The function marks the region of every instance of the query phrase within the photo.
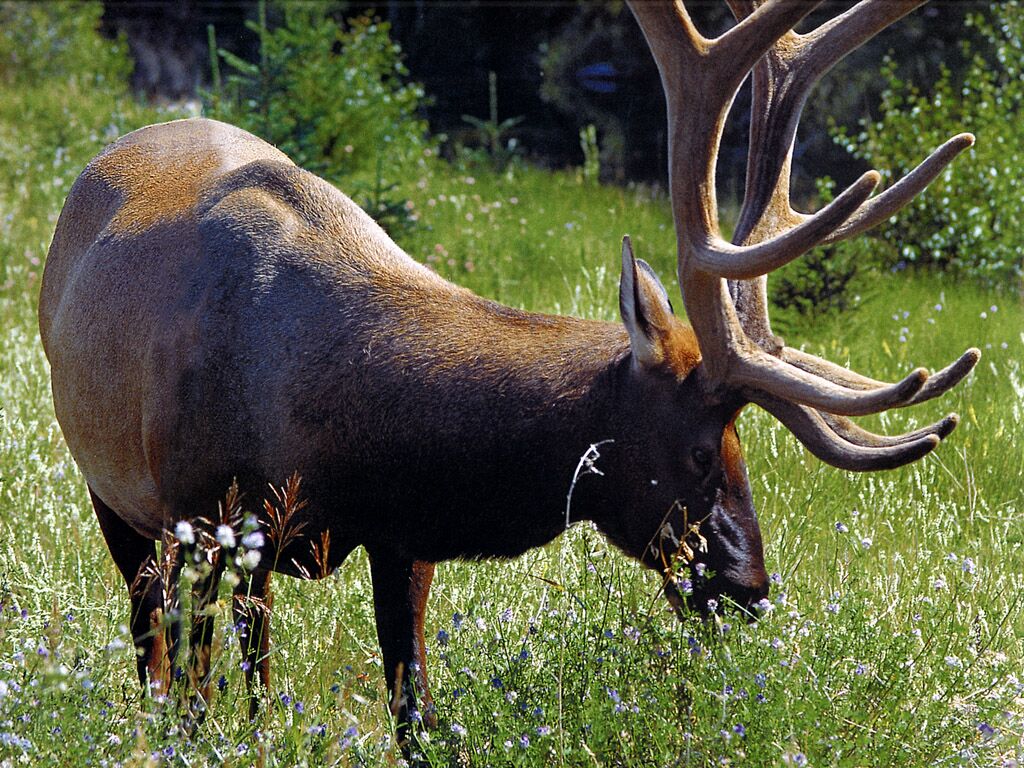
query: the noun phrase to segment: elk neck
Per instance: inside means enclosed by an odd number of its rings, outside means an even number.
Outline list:
[[[337,497],[376,509],[360,518],[374,521],[355,535],[360,540],[383,537],[391,543],[404,542],[419,559],[440,560],[455,557],[507,557],[552,540],[565,528],[566,499],[581,457],[597,442],[615,440],[622,427],[617,405],[630,377],[629,340],[621,325],[523,312],[481,298],[444,282],[432,282],[415,287],[375,284],[359,295],[363,319],[381,313],[372,323],[342,324],[327,342],[332,368],[344,374],[320,376],[317,396],[303,406],[304,433],[327,444],[322,446]],[[571,510],[573,520],[595,517],[618,502],[613,484],[592,475],[577,483]],[[307,381],[295,391],[315,391]],[[345,514],[346,524],[360,525]]]

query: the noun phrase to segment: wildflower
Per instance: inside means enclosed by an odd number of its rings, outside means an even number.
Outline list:
[[[777,572],[773,572],[769,578],[770,583],[777,585],[781,585],[783,581],[781,574]]]
[[[547,736],[551,733],[551,726],[543,725],[537,727],[536,730],[537,735],[542,737]]]
[[[461,629],[463,625],[463,616],[457,612],[453,614],[452,620],[454,628],[457,630]]]
[[[704,577],[706,570],[706,564],[702,562],[694,563],[693,569],[697,577]]]
[[[979,732],[983,738],[988,739],[995,735],[995,730],[992,726],[985,722],[980,722],[977,727]]]
[[[737,734],[741,738],[745,738],[746,734],[745,728],[742,724],[738,723],[733,726],[733,732]]]
[[[944,660],[947,666],[954,668],[962,668],[962,662],[957,656],[951,655],[947,655]]]
[[[847,533],[849,529],[844,523],[837,521],[835,524],[835,529],[840,533]]]
[[[518,743],[520,748],[526,750],[530,745],[530,740],[527,734],[522,734],[519,738]]]
[[[677,588],[680,593],[684,595],[691,595],[693,592],[693,585],[691,580],[687,578],[682,578],[677,583]]]
[[[475,624],[478,630],[482,631],[486,631],[487,627],[485,620],[481,616],[475,619]]]
[[[227,549],[231,549],[235,548],[236,544],[235,534],[231,526],[223,524],[216,529],[215,536],[216,539],[221,546]]]
[[[867,667],[862,663],[858,663],[854,670],[854,674],[858,676],[862,676],[867,672]]]
[[[450,636],[446,631],[442,629],[437,633],[436,637],[438,641],[441,646],[446,646],[449,640]]]
[[[218,690],[222,692],[226,689],[227,685],[227,680],[226,676],[222,674],[217,681],[217,686]]]
[[[764,614],[770,613],[775,608],[767,598],[763,598],[757,602],[754,607],[761,613]]]
[[[944,590],[947,586],[947,582],[943,577],[939,576],[933,582],[933,588],[936,590]]]
[[[175,537],[181,544],[190,545],[195,544],[195,534],[192,526],[188,521],[182,520],[175,525]]]
[[[829,603],[826,607],[827,611],[832,614],[835,615],[839,613],[840,607],[838,603]]]
[[[255,569],[259,564],[261,558],[261,554],[258,550],[252,549],[245,552],[241,559],[241,564],[243,568],[250,571]]]
[[[970,558],[965,558],[962,563],[962,570],[966,573],[970,575],[974,575],[975,571],[975,565],[974,561]]]
[[[468,732],[466,728],[460,724],[454,722],[451,726],[451,732],[455,735],[460,737],[464,737]]]
[[[313,736],[318,736],[323,737],[326,733],[326,725],[322,723],[321,724],[310,726],[307,730],[307,734]]]
[[[869,537],[862,538],[860,543],[863,549],[868,550],[872,545],[872,539]]]
[[[715,598],[711,598],[707,600],[707,610],[712,613],[716,612],[718,606],[718,602]]]
[[[635,642],[638,642],[641,636],[641,634],[639,630],[632,626],[628,626],[624,628],[623,633],[627,638]]]

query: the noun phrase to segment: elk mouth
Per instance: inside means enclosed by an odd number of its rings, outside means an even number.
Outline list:
[[[687,615],[696,612],[706,619],[727,605],[734,606],[747,615],[747,621],[753,622],[759,617],[754,607],[759,601],[766,598],[768,594],[767,584],[763,585],[750,586],[728,581],[718,576],[709,578],[695,574],[687,589],[682,589],[680,582],[673,579],[667,580],[664,585],[665,596],[680,621]]]

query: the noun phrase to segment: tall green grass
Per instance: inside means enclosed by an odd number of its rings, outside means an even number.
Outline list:
[[[779,318],[789,342],[880,377],[895,378],[916,364],[937,369],[973,344],[985,354],[973,377],[939,401],[877,417],[873,426],[892,431],[911,429],[954,409],[964,417],[961,427],[931,457],[895,472],[855,475],[823,466],[768,415],[751,406],[739,420],[773,577],[772,608],[753,625],[727,612],[711,621],[676,621],[656,595],[657,579],[620,555],[588,526],[576,526],[551,545],[509,563],[441,564],[430,601],[428,661],[442,724],[421,747],[434,765],[992,765],[1014,765],[1024,748],[1022,448],[1024,433],[1024,310],[1020,298],[930,276],[885,273],[850,314],[821,318]],[[331,579],[315,583],[277,579],[273,624],[274,704],[255,727],[248,722],[240,660],[226,596],[221,602],[214,661],[218,689],[205,723],[190,739],[183,736],[175,700],[143,700],[134,677],[126,590],[105,549],[84,488],[55,423],[35,318],[41,264],[63,198],[79,168],[112,136],[162,117],[123,98],[52,85],[46,89],[0,88],[0,765],[252,765],[261,753],[267,765],[392,765],[399,762],[387,710],[366,559],[357,551]],[[675,240],[664,198],[648,189],[594,188],[570,172],[556,174],[515,166],[500,175],[472,166],[429,164],[401,190],[418,225],[401,240],[410,253],[460,284],[517,307],[615,319],[619,239],[627,232],[671,287]]]

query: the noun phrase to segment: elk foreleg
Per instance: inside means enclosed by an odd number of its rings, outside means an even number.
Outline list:
[[[269,690],[270,682],[269,657],[270,639],[270,614],[272,599],[270,588],[271,571],[267,570],[257,570],[239,582],[234,591],[233,612],[243,658],[243,666],[248,694],[250,699],[249,712],[250,720],[255,719],[259,708],[259,699],[253,690],[254,679],[257,675],[262,688]]]
[[[434,572],[434,564],[420,561],[397,562],[383,553],[371,553],[370,558],[377,629],[390,701],[390,710],[396,721],[398,741],[404,752],[408,753],[411,740],[419,723],[429,727],[436,725],[435,707],[429,693],[425,652],[424,622],[430,587]]]

